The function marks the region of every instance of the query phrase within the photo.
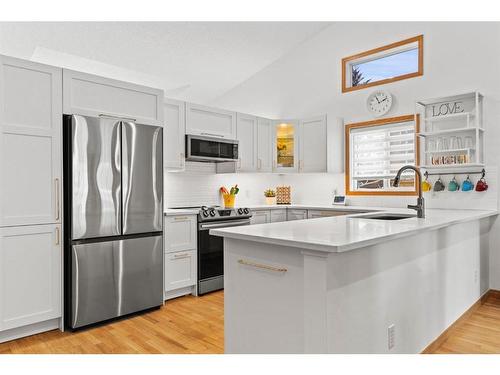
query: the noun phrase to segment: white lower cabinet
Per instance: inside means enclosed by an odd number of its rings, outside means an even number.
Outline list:
[[[165,229],[165,252],[173,252],[187,250],[197,249],[197,219],[196,215],[181,215],[177,216],[167,216],[165,219],[164,231]]]
[[[300,220],[308,219],[307,218],[307,210],[303,209],[287,209],[287,221]]]
[[[251,224],[257,224],[270,223],[271,221],[271,210],[252,210]]]
[[[42,225],[0,228],[0,342],[15,337],[16,333],[6,333],[11,336],[4,336],[5,331],[21,327],[32,325],[61,317],[62,291],[62,253],[61,226],[56,224]],[[25,329],[18,337],[35,333]]]
[[[188,251],[184,251],[172,253],[165,253],[165,292],[168,298],[173,298],[181,295],[190,294],[185,292],[186,288],[190,290],[197,282],[197,250],[190,250]]]
[[[287,210],[285,209],[277,209],[275,210],[271,210],[271,222],[280,222],[287,221]]]
[[[164,259],[164,296],[166,300],[188,294],[196,295],[197,277],[197,219],[196,215],[165,216],[164,235],[165,252]]]

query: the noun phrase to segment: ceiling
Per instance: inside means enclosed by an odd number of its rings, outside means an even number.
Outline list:
[[[166,96],[202,103],[209,103],[249,78],[328,26],[326,22],[73,22],[1,22],[0,27],[0,53],[109,76],[113,78],[157,86],[166,90]]]

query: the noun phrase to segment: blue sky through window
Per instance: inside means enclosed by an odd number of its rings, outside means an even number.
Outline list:
[[[369,78],[370,82],[378,81],[416,72],[418,71],[418,47],[410,50],[401,52],[362,63],[352,65],[353,70],[357,68],[364,78],[359,84],[364,84]]]

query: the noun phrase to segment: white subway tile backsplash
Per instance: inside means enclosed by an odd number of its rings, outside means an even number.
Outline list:
[[[299,204],[331,204],[333,195],[335,191],[339,194],[344,194],[344,174],[338,173],[286,174],[258,173],[216,174],[214,163],[208,163],[186,162],[186,171],[165,173],[165,207],[178,207],[223,204],[219,192],[220,185],[228,187],[238,184],[240,191],[236,200],[236,205],[240,206],[261,204],[265,202],[263,191],[281,185],[290,185],[292,189],[292,203]],[[430,192],[424,194],[427,208],[464,209],[498,209],[498,167],[486,167],[486,179],[490,188],[485,192],[451,192],[445,191],[436,193]],[[348,205],[391,207],[405,207],[409,204],[415,204],[415,197],[385,196],[353,196],[348,198]],[[457,174],[457,179],[461,182],[466,176]],[[470,177],[475,184],[479,177],[475,175]],[[452,176],[443,176],[446,185]],[[433,182],[438,178],[433,176],[429,178]]]

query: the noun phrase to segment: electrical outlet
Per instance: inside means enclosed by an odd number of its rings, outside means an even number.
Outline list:
[[[396,325],[392,324],[388,327],[388,349],[390,350],[394,348],[395,344],[395,326]]]

